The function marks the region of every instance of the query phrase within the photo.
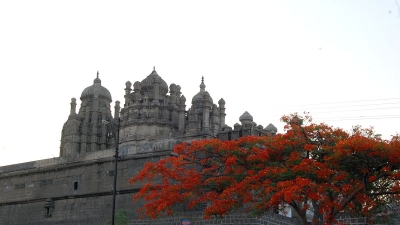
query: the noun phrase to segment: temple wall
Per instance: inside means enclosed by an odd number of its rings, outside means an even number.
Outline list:
[[[114,164],[111,157],[94,160],[95,156],[112,154],[112,150],[101,151],[97,154],[89,155],[80,162],[67,162],[59,158],[39,161],[3,167],[0,168],[0,192],[0,224],[16,224],[28,221],[37,222],[53,222],[67,219],[84,220],[103,218],[105,220],[107,215],[111,215],[112,196],[114,173]],[[132,202],[133,195],[143,184],[130,185],[129,180],[141,170],[145,162],[155,162],[169,154],[169,150],[162,152],[153,152],[149,154],[129,155],[122,157],[118,164],[117,194],[117,209],[124,209],[135,219],[138,206]],[[46,217],[46,203],[50,198],[54,207],[51,207],[51,216]]]

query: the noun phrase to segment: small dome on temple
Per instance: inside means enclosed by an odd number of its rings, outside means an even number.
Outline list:
[[[225,101],[222,97],[218,102],[219,105],[221,105],[225,104]]]
[[[266,127],[263,129],[265,130],[272,133],[276,133],[277,132],[277,128],[271,123]]]
[[[235,123],[234,126],[234,130],[236,130],[240,129],[241,125],[239,123]]]
[[[192,99],[192,104],[202,104],[202,101],[205,99],[209,100],[211,103],[212,104],[213,104],[213,100],[209,93],[206,91],[205,90],[204,77],[202,77],[202,81],[200,87],[200,92],[197,93]]]
[[[183,94],[179,99],[179,101],[181,101],[185,102],[186,100],[185,96]]]
[[[173,82],[170,86],[170,92],[176,92],[177,91],[177,87]]]
[[[82,93],[80,98],[81,100],[85,98],[93,97],[95,95],[99,95],[97,96],[105,98],[111,102],[112,100],[111,94],[110,93],[105,87],[101,86],[101,81],[99,78],[99,74],[97,71],[97,75],[96,79],[94,79],[94,84],[84,89]]]
[[[125,84],[126,86],[131,87],[132,83],[129,81],[128,80]]]
[[[154,68],[151,74],[147,76],[144,80],[141,81],[141,89],[142,91],[152,93],[153,91],[154,82],[157,80],[160,84],[159,85],[159,94],[166,95],[168,92],[168,86],[166,82],[158,75]]]
[[[220,130],[225,131],[232,130],[232,127],[231,127],[226,124],[222,127],[222,129]],[[240,125],[239,124],[239,126],[240,126]]]
[[[246,111],[239,117],[239,121],[243,123],[244,122],[248,122],[246,121],[251,122],[253,121],[253,117]]]
[[[133,85],[133,86],[135,90],[139,90],[141,87],[141,83],[138,81],[136,81]]]

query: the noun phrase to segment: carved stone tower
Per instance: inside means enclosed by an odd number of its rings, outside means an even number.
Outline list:
[[[225,122],[225,101],[221,98],[218,103],[219,103],[219,107],[215,104],[213,104],[213,100],[210,95],[205,89],[204,79],[202,76],[202,80],[200,86],[200,92],[195,95],[192,99],[192,103],[191,107],[188,111],[188,116],[187,121],[186,132],[187,136],[200,135],[208,135],[216,137],[218,133]]]
[[[167,138],[184,132],[185,97],[180,93],[181,87],[172,83],[169,88],[166,82],[159,76],[154,68],[150,75],[140,82],[136,81],[133,85],[133,91],[132,93],[131,82],[126,82],[125,95],[125,102],[124,107],[121,111],[121,124],[120,135],[123,145],[128,144],[143,143],[147,141]]]
[[[103,119],[108,121],[112,120],[110,105],[112,101],[111,94],[106,88],[101,85],[101,80],[99,79],[99,75],[97,72],[97,76],[94,81],[94,84],[84,89],[80,98],[81,106],[77,115],[76,110],[76,99],[72,97],[71,104],[71,110],[68,119],[63,127],[61,138],[60,156],[76,156],[82,153],[106,149],[110,147],[112,143],[112,139],[107,137],[107,127],[102,122]],[[115,106],[116,110],[116,116],[118,116],[119,108],[119,102],[117,101]]]

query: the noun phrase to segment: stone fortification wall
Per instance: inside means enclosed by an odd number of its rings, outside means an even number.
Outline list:
[[[191,225],[213,225],[217,224],[226,225],[299,225],[301,224],[299,220],[290,218],[283,216],[275,214],[270,214],[260,217],[253,217],[248,215],[240,214],[235,215],[229,215],[219,219],[205,220],[201,216],[178,217],[164,218],[153,220],[132,220],[127,224],[132,225],[181,225],[181,219],[186,218],[190,221]]]
[[[70,158],[68,157],[58,157],[34,161],[17,164],[9,165],[0,167],[0,176],[11,173],[25,170],[34,169],[41,170],[39,169],[55,166],[60,166],[69,164],[74,163],[82,163],[95,160],[99,160],[113,157],[116,149],[112,149],[100,150],[99,151],[89,152],[82,154],[78,154],[75,156]],[[174,146],[177,142],[175,139],[166,138],[166,139],[147,141],[143,143],[137,144],[121,144],[119,154],[122,158],[140,154],[143,154],[136,157],[146,157],[146,155],[159,152],[172,150]]]
[[[223,218],[219,219],[204,220],[200,215],[194,216],[183,216],[181,217],[177,216],[152,220],[150,219],[139,220],[135,219],[130,219],[127,225],[181,225],[181,220],[184,218],[190,220],[191,225],[212,225],[216,224],[227,225],[299,225],[300,223],[298,220],[290,218],[285,217],[280,215],[272,214],[260,217],[254,217],[241,214],[236,215],[228,215]],[[77,225],[75,224],[84,225],[104,225],[109,224],[109,218],[101,217],[74,218],[68,217],[67,213],[63,216],[66,216],[64,220],[58,221],[54,219],[50,221],[44,221],[44,222],[32,220],[23,222],[13,223],[13,225]],[[8,225],[12,223],[10,223],[0,223],[0,225]],[[99,212],[93,209],[93,213],[99,213]],[[109,212],[105,212],[103,213],[109,214]]]
[[[111,210],[114,170],[114,164],[112,160],[113,150],[105,150],[91,154],[87,154],[84,161],[72,162],[62,161],[62,158],[56,159],[42,160],[24,165],[14,165],[0,168],[4,171],[0,173],[0,224],[6,222],[10,224],[22,223],[26,221],[48,222],[69,219],[89,219],[93,217],[97,218],[110,214]],[[156,162],[161,158],[169,155],[170,151],[163,151],[159,150],[145,154],[126,155],[120,159],[118,166],[117,194],[117,204],[132,215],[136,214],[137,206],[131,202],[133,195],[143,184],[130,185],[129,180],[142,169],[145,162]],[[46,219],[46,206],[49,214]],[[15,171],[4,172],[13,168]],[[36,166],[45,164],[47,166]]]
[[[19,204],[0,206],[0,225],[29,224],[106,224],[106,221],[110,221],[112,210],[112,195],[107,195],[105,196],[82,197],[66,199],[56,199],[54,202],[54,209],[51,214],[51,217],[45,217],[46,212],[44,208],[46,200],[39,200],[25,204]],[[129,213],[130,218],[137,218],[137,213],[138,206],[132,202],[133,193],[129,193],[127,194],[121,194],[117,195],[117,201],[116,208],[124,210]]]

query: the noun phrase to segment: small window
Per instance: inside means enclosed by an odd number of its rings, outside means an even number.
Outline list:
[[[74,183],[74,190],[77,190],[78,188],[78,182],[76,180]]]
[[[54,209],[54,203],[53,199],[49,198],[48,198],[45,203],[44,209],[45,211],[45,215],[43,215],[47,218],[48,218],[52,216],[52,213]]]
[[[47,206],[45,209],[45,216],[46,218],[51,217],[50,210],[49,206],[48,208]]]

